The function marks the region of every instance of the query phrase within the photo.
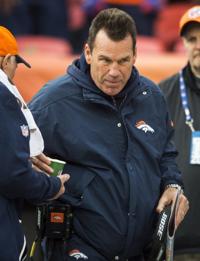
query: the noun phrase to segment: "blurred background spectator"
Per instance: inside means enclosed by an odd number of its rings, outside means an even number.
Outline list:
[[[10,29],[16,36],[21,35],[29,35],[31,34],[53,36],[57,37],[66,38],[67,36],[67,28],[66,23],[67,19],[66,4],[66,0],[19,0],[0,0],[0,24],[4,25]]]
[[[52,37],[61,39],[71,46],[71,49],[69,48],[73,54],[77,54],[81,53],[85,41],[87,37],[87,33],[92,19],[102,8],[116,7],[122,9],[131,15],[135,19],[139,36],[150,38],[154,38],[162,44],[162,49],[166,51],[171,51],[182,50],[181,47],[178,35],[178,21],[182,13],[190,6],[198,3],[200,1],[190,0],[41,0],[0,0],[0,24],[9,28],[17,37],[26,36],[33,36]]]
[[[0,24],[5,26],[13,32],[15,36],[40,36],[60,38],[70,43],[73,53],[79,53],[81,52],[86,38],[89,25],[91,20],[99,10],[105,7],[104,0],[39,0],[0,0]]]
[[[125,11],[131,15],[134,19],[136,22],[138,34],[141,35],[152,36],[153,34],[154,28],[153,30],[155,20],[158,12],[160,9],[162,5],[163,0],[104,0],[107,4],[108,7],[117,7]]]
[[[91,21],[96,14],[102,9],[106,7],[104,0],[67,0],[68,25],[69,34],[68,38],[73,48],[73,53],[77,54],[81,53],[86,39],[87,39],[88,31]]]
[[[194,1],[186,0],[166,0],[158,14],[158,15],[155,21],[154,28],[154,36],[159,39],[162,44],[165,51],[176,51],[176,49],[181,48],[182,48],[182,41],[180,44],[180,40],[178,32],[178,27],[180,18],[185,11],[194,4]]]

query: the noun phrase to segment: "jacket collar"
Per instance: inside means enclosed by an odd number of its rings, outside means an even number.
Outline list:
[[[189,63],[183,68],[183,75],[186,87],[190,88],[192,90],[196,93],[200,95],[200,88],[199,90],[196,84],[196,80],[194,75],[191,69],[191,67]]]

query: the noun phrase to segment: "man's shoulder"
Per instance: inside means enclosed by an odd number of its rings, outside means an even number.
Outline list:
[[[51,105],[51,104],[56,103],[62,100],[66,99],[71,96],[80,93],[80,88],[78,88],[76,84],[75,85],[71,77],[67,74],[66,74],[48,82],[41,88],[39,92],[35,95],[31,101],[30,100],[29,107],[34,110],[36,110],[34,109],[40,110]]]
[[[1,105],[6,106],[6,107],[13,102],[16,103],[16,99],[14,95],[11,92],[6,86],[6,85],[1,82],[0,83],[0,101]]]
[[[6,86],[0,81],[0,95],[1,93],[0,97],[3,101],[5,95],[9,95],[10,93],[10,92]]]
[[[169,88],[174,88],[174,86],[176,86],[179,82],[179,74],[177,73],[159,82],[158,84],[163,91],[164,91]]]
[[[158,84],[157,84],[148,78],[144,76],[140,76],[140,79],[142,86],[148,88],[151,92],[161,94],[160,88],[159,88]]]

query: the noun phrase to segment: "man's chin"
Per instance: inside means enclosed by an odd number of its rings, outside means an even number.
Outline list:
[[[111,89],[113,90],[107,90],[103,92],[109,96],[113,96],[117,95],[120,91],[119,90],[115,90]]]
[[[106,94],[110,96],[114,96],[120,93],[123,88],[120,86],[121,87],[117,86],[115,87],[113,86],[107,86],[103,89],[101,90]]]

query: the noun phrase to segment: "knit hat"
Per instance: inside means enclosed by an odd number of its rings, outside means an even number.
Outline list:
[[[18,51],[18,47],[17,42],[13,34],[6,28],[2,26],[0,26],[0,56],[5,56],[8,54],[14,55],[16,58],[16,62],[19,63],[24,63],[27,67],[31,68],[30,64],[24,60],[20,55],[19,57]]]
[[[181,36],[183,35],[185,26],[189,23],[191,22],[195,22],[200,23],[200,5],[196,5],[198,6],[195,6],[186,11],[181,18],[179,24],[179,32]]]

